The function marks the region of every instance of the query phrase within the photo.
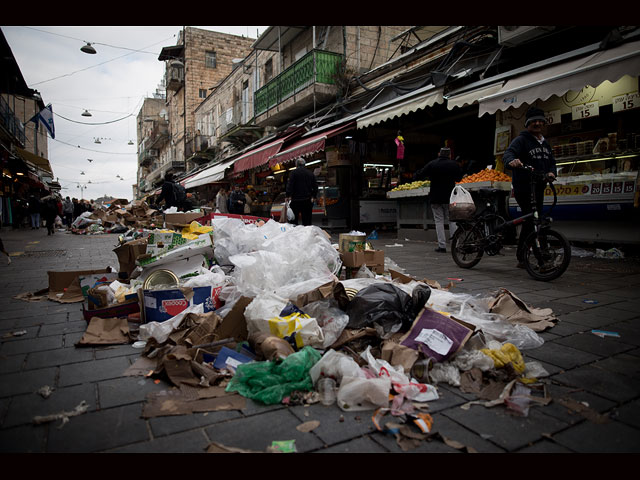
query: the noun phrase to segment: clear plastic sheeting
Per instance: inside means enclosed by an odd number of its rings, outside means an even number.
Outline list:
[[[485,334],[501,342],[507,342],[515,345],[518,349],[523,350],[537,348],[545,342],[535,331],[525,325],[509,323],[502,315],[489,312],[488,298],[466,294],[455,294],[445,290],[432,289],[428,304],[433,309],[444,312],[473,325]]]

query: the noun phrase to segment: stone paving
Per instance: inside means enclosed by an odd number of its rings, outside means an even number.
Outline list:
[[[394,436],[377,431],[371,419],[372,411],[344,412],[336,406],[264,406],[247,399],[245,409],[143,419],[140,414],[147,394],[169,388],[170,384],[156,384],[151,378],[122,376],[124,372],[141,354],[129,345],[113,347],[75,347],[86,327],[81,304],[62,304],[51,301],[28,302],[12,298],[18,294],[48,288],[47,271],[76,270],[118,265],[113,249],[117,244],[117,234],[82,236],[59,232],[47,237],[46,230],[2,228],[0,235],[12,257],[11,266],[0,258],[0,452],[87,453],[91,452],[170,453],[203,453],[212,442],[235,448],[264,453],[274,440],[294,440],[299,453],[403,453]],[[502,405],[490,408],[477,404],[466,410],[460,407],[474,397],[453,386],[438,384],[439,399],[428,404],[434,421],[433,432],[441,434],[409,451],[419,453],[455,453],[474,450],[483,453],[596,453],[640,452],[640,270],[637,259],[609,260],[574,258],[568,271],[559,279],[545,284],[531,279],[524,270],[515,268],[514,249],[506,248],[503,256],[485,257],[473,270],[458,269],[448,254],[434,253],[435,243],[399,239],[394,232],[371,242],[410,275],[447,284],[456,277],[454,291],[475,294],[488,293],[505,286],[534,308],[552,308],[560,321],[541,335],[546,342],[539,348],[523,351],[526,360],[538,360],[550,374],[544,381],[553,400],[548,406],[533,405],[527,417],[513,415]],[[73,410],[82,400],[88,403],[88,412],[70,418],[62,427],[58,421],[35,425],[33,417]],[[312,419],[321,422],[312,432],[300,432],[295,427]],[[601,337],[591,334],[592,328],[617,332],[619,337]],[[54,389],[47,399],[36,392],[45,385]],[[442,436],[460,443],[454,447],[442,441]],[[27,331],[22,336],[10,336],[16,331]],[[569,409],[566,399],[577,402]],[[582,413],[574,405],[586,407]]]

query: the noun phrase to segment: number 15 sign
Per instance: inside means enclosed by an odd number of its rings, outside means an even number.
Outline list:
[[[613,108],[613,112],[618,112],[640,107],[640,96],[638,92],[634,92],[618,96],[612,99]]]
[[[599,107],[598,102],[592,102],[578,105],[572,107],[572,119],[577,120],[589,118],[594,117],[599,115]]]

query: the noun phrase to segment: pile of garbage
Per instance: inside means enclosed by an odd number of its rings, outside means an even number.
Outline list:
[[[93,211],[86,211],[80,214],[73,222],[69,229],[72,233],[79,234],[124,233],[131,229],[150,228],[154,228],[163,224],[163,212],[149,207],[147,203],[141,200],[137,200],[130,202],[126,199],[114,199],[107,208],[99,205],[94,206]]]
[[[544,342],[538,334],[558,321],[550,309],[533,309],[505,288],[488,295],[463,294],[428,279],[417,279],[387,267],[394,262],[384,261],[379,275],[365,264],[350,263],[351,275],[346,275],[345,258],[379,258],[378,252],[343,252],[325,231],[315,226],[296,226],[271,220],[249,223],[237,218],[218,215],[210,217],[208,226],[196,221],[172,224],[173,228],[136,230],[135,235],[122,236],[115,250],[120,264],[118,269],[112,268],[77,278],[83,288],[88,331],[77,346],[131,342],[142,354],[127,374],[161,377],[176,388],[149,396],[143,417],[242,408],[246,398],[264,404],[336,404],[344,411],[373,410],[376,428],[394,434],[403,448],[429,437],[433,421],[428,412],[428,403],[439,400],[438,385],[447,384],[478,396],[475,402],[489,407],[500,404],[520,415],[527,415],[530,405],[549,402],[538,380],[547,374],[538,362],[524,362],[521,351],[539,347]],[[65,295],[50,298],[62,301]]]

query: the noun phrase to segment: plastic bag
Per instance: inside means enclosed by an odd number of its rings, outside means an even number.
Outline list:
[[[286,216],[287,220],[291,222],[295,220],[295,216],[294,213],[290,207],[290,202],[286,202]]]
[[[470,193],[463,187],[457,184],[452,191],[450,198],[449,211],[449,219],[453,221],[469,219],[476,212],[476,206]]]
[[[386,408],[389,404],[389,395],[391,388],[391,381],[387,378],[343,377],[341,384],[336,395],[337,404],[343,411],[356,411],[371,410],[379,408]]]
[[[236,373],[230,381],[226,389],[227,392],[237,392],[241,395],[267,405],[278,404],[294,390],[310,391],[314,389],[309,370],[320,360],[321,354],[312,347],[304,347],[303,349],[288,356],[280,362],[265,361],[242,364],[237,367]]]
[[[291,343],[294,348],[300,349],[307,346],[321,347],[324,342],[324,334],[316,320],[275,294],[264,293],[253,300],[244,311],[249,335],[259,332],[270,333]]]
[[[314,384],[323,376],[331,377],[337,380],[339,385],[344,377],[359,377],[366,378],[365,374],[358,363],[354,359],[343,353],[330,349],[322,355],[321,359],[310,369],[310,375]]]
[[[324,340],[320,348],[327,348],[337,341],[340,335],[349,322],[349,316],[334,304],[336,303],[329,300],[321,300],[307,304],[303,307],[305,312],[310,316],[316,320],[324,335]]]
[[[348,328],[375,327],[380,338],[387,338],[392,334],[399,331],[409,329],[414,319],[413,302],[411,296],[391,283],[377,283],[366,287],[359,291],[347,305],[346,312],[349,317]]]

